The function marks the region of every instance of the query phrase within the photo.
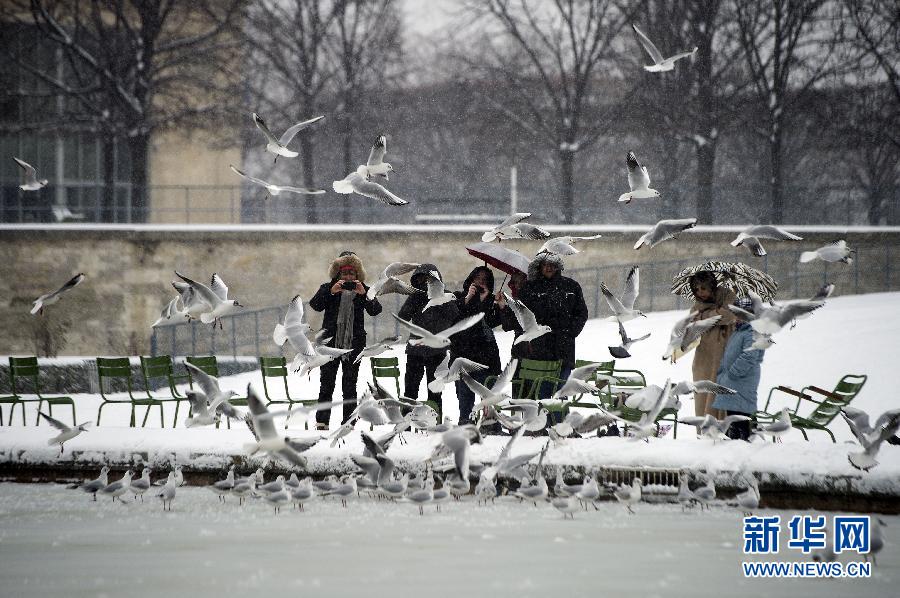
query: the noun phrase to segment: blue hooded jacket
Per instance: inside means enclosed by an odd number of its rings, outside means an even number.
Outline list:
[[[756,349],[749,349],[753,342],[752,334],[753,330],[750,325],[742,322],[737,325],[735,331],[729,339],[718,369],[716,382],[721,385],[736,390],[738,394],[728,395],[717,395],[712,408],[751,414],[757,411],[757,390],[759,385],[764,351]]]

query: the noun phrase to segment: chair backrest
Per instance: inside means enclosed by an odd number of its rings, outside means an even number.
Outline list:
[[[214,377],[218,377],[219,375],[217,360],[216,356],[189,356],[185,358],[186,362],[192,364],[205,373]],[[188,370],[189,376],[190,374],[190,370]]]
[[[397,396],[402,395],[399,382],[400,378],[399,359],[396,357],[370,357],[370,364],[374,381],[378,378],[393,378],[396,386]]]
[[[543,379],[550,378],[558,378],[559,376],[562,364],[561,360],[543,360],[521,359],[519,362],[519,368],[513,381],[513,385],[514,393],[517,398],[537,398],[538,386]]]
[[[13,395],[18,395],[17,378],[23,378],[31,381],[33,393],[40,395],[40,390],[38,381],[39,371],[37,357],[9,357],[11,391]]]
[[[604,384],[602,386],[597,377],[599,374],[612,376],[615,366],[615,360],[602,362],[598,362],[591,360],[584,360],[576,359],[575,366],[576,369],[594,363],[598,364],[594,372],[586,381],[595,385],[601,388],[600,394],[601,398],[611,399],[611,395],[609,391],[609,386]],[[583,394],[575,397],[576,401],[582,398]]]
[[[807,419],[822,425],[827,425],[840,413],[840,409],[848,404],[857,396],[867,380],[867,375],[857,375],[849,374],[842,377],[835,387],[832,393],[840,397],[840,401],[826,396],[823,401],[811,412]]]
[[[113,380],[121,380],[125,381],[129,395],[132,393],[132,384],[130,360],[126,357],[109,358],[97,357],[96,361],[98,374],[100,394],[105,398],[104,383],[104,379]]]
[[[142,356],[140,358],[144,378],[165,377],[169,378],[173,373],[173,365],[171,356],[166,355],[152,357]]]
[[[271,402],[273,399],[269,396],[267,378],[281,378],[284,386],[285,395],[288,400],[291,400],[288,391],[288,386],[287,381],[288,371],[285,356],[277,356],[273,357],[261,356],[259,359],[263,381],[264,393],[266,399]]]

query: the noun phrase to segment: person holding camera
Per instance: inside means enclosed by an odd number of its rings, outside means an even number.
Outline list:
[[[441,275],[435,264],[424,263],[415,269],[410,279],[412,286],[423,291],[409,296],[401,307],[397,317],[406,320],[431,332],[439,332],[449,327],[459,319],[459,310],[456,302],[452,301],[423,310],[428,301],[427,291],[429,274],[433,272],[442,280]],[[424,345],[416,346],[407,344],[406,349],[407,360],[404,381],[404,395],[411,399],[417,399],[423,375],[429,384],[435,379],[435,371],[446,355],[447,349],[432,348]],[[428,389],[428,400],[433,402],[438,413],[438,420],[442,419],[441,394]],[[410,339],[418,337],[410,334]]]
[[[472,373],[472,378],[483,384],[488,376],[501,374],[501,365],[498,346],[492,329],[500,324],[499,314],[494,308],[494,277],[492,272],[487,266],[479,266],[472,270],[463,283],[463,290],[455,292],[460,320],[483,312],[486,316],[477,324],[452,336],[451,341],[451,360],[462,357],[484,365],[487,369]],[[475,394],[461,379],[454,382],[459,403],[459,426],[470,422],[472,409],[475,403]]]
[[[322,284],[308,304],[314,311],[324,311],[322,327],[325,338],[332,337],[327,345],[339,348],[352,348],[351,352],[345,354],[339,359],[333,360],[320,368],[320,385],[319,402],[332,402],[338,368],[342,368],[342,396],[344,400],[357,398],[356,389],[360,364],[354,361],[366,344],[366,335],[364,323],[365,313],[376,317],[383,309],[377,299],[369,300],[366,296],[368,288],[364,283],[366,275],[362,262],[353,252],[345,251],[330,264],[329,273],[330,281]],[[316,413],[317,430],[327,430],[331,410],[321,410]],[[343,422],[347,422],[355,408],[353,402],[343,404]]]

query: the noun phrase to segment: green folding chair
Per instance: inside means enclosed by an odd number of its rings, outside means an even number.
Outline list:
[[[100,425],[103,408],[109,404],[126,405],[131,406],[130,427],[135,427],[135,413],[136,407],[143,406],[147,407],[142,423],[143,428],[146,424],[147,418],[152,407],[159,407],[161,427],[164,427],[163,412],[163,405],[164,401],[157,398],[144,398],[135,396],[132,382],[130,361],[128,357],[112,358],[97,357],[96,362],[97,366],[99,387],[102,401],[98,411],[97,425]],[[118,381],[125,384],[128,400],[112,398],[108,397],[104,384],[105,380],[111,383]]]
[[[270,357],[260,356],[259,361],[262,374],[264,395],[268,405],[277,404],[284,404],[288,405],[288,412],[290,412],[294,404],[300,404],[306,406],[312,406],[317,404],[318,400],[306,400],[296,399],[290,396],[288,388],[288,371],[285,356]],[[285,399],[273,399],[268,392],[269,381],[274,378],[280,379],[283,384]],[[305,428],[308,429],[308,422],[305,422]],[[287,427],[288,417],[285,423],[285,430]]]
[[[178,414],[182,402],[189,402],[187,398],[176,390],[176,380],[182,379],[189,380],[188,374],[175,375],[173,361],[170,355],[152,356],[140,356],[141,370],[148,398],[162,401],[175,403],[175,413],[173,419],[173,428],[177,426]],[[151,380],[157,378],[163,378],[170,394],[166,396],[155,395],[150,392]]]
[[[800,431],[808,442],[807,430],[817,430],[826,432],[832,441],[836,443],[834,435],[828,427],[840,412],[842,408],[850,404],[858,395],[867,380],[867,375],[848,374],[842,377],[836,385],[833,391],[828,391],[814,385],[806,386],[798,392],[786,386],[776,386],[770,389],[766,403],[762,411],[758,411],[755,415],[756,421],[767,422],[771,421],[779,415],[769,412],[769,406],[775,391],[798,398],[795,406],[789,413],[792,425]],[[801,416],[797,414],[802,400],[816,404],[815,408],[807,416]],[[822,400],[813,399],[810,393],[814,393],[822,397]]]
[[[42,394],[39,381],[39,369],[37,357],[9,357],[11,389],[15,396],[19,396],[21,405],[24,425],[24,402],[37,402],[36,426],[40,424],[40,414],[43,404],[47,403],[48,414],[52,416],[54,406],[67,405],[71,407],[73,424],[77,426],[74,401],[71,397],[58,395],[46,396]],[[18,394],[17,385],[17,379],[30,380],[34,394],[38,399],[24,399]],[[10,423],[12,419],[11,412]]]
[[[191,364],[210,376],[217,378],[219,377],[219,371],[216,356],[189,356],[185,358],[186,362]],[[248,407],[247,397],[234,396],[228,401],[235,406]],[[193,380],[191,372],[188,368],[187,373],[190,388],[193,388]],[[230,429],[230,419],[226,417],[226,424],[228,429]],[[215,428],[219,427],[218,421]]]
[[[401,375],[399,367],[399,359],[396,357],[370,357],[370,365],[374,382],[379,378],[391,378],[394,380],[397,394],[398,397],[402,395],[400,384],[400,379]]]

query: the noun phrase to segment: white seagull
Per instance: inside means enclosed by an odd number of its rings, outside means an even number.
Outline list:
[[[473,412],[477,412],[481,408],[489,406],[494,406],[510,398],[505,392],[506,388],[510,385],[518,363],[517,359],[511,360],[502,373],[494,382],[490,390],[464,372],[461,374],[461,378],[468,387],[481,399],[479,403],[473,407]]]
[[[614,495],[619,502],[624,504],[629,512],[629,513],[634,514],[634,510],[630,506],[641,501],[642,493],[642,483],[640,478],[634,478],[631,487],[627,486],[615,489]]]
[[[617,321],[621,323],[640,317],[647,317],[639,310],[634,309],[634,304],[639,293],[639,267],[635,266],[630,269],[626,279],[621,301],[616,297],[613,294],[603,282],[600,283],[600,289],[613,315],[606,318],[607,321]]]
[[[428,384],[428,389],[432,392],[436,392],[440,393],[445,385],[458,380],[463,372],[470,375],[475,372],[482,371],[488,368],[481,364],[465,358],[456,357],[451,364],[450,359],[450,353],[448,352],[435,371],[434,376],[434,380]]]
[[[636,25],[632,24],[632,27],[637,36],[639,41],[644,49],[653,61],[654,65],[644,65],[643,68],[649,72],[659,72],[670,71],[674,69],[674,63],[680,59],[694,56],[698,50],[696,46],[690,51],[679,53],[665,59],[662,54],[646,35],[638,29]]]
[[[303,187],[298,187],[286,185],[278,185],[246,174],[232,165],[230,165],[231,170],[241,177],[267,190],[267,195],[278,196],[283,192],[295,193],[305,195],[317,195],[324,194],[326,190],[320,189],[311,189]]]
[[[393,336],[383,338],[376,343],[365,347],[359,354],[354,361],[354,363],[359,363],[363,358],[377,356],[392,349],[394,345],[398,343],[402,340],[402,336]]]
[[[376,139],[372,146],[367,162],[365,166],[367,171],[367,179],[371,179],[372,176],[376,176],[383,177],[385,181],[389,181],[388,172],[395,172],[391,164],[383,161],[386,151],[386,136],[381,133]]]
[[[561,399],[567,397],[588,393],[594,393],[598,391],[598,387],[586,381],[593,376],[601,363],[590,363],[577,368],[572,369],[565,383],[552,395],[551,399]]]
[[[841,262],[845,264],[851,264],[853,260],[849,255],[856,252],[849,248],[845,240],[838,240],[812,251],[808,251],[802,252],[799,261],[802,263],[807,263],[817,258],[827,262]]]
[[[868,414],[860,410],[847,406],[842,409],[842,416],[845,420],[864,451],[859,453],[848,453],[848,459],[855,468],[863,470],[869,470],[878,464],[875,458],[883,442],[895,435],[900,427],[900,409],[889,410],[878,417],[873,426],[869,427],[869,418]]]
[[[550,238],[550,233],[532,224],[523,222],[533,214],[529,213],[514,213],[503,221],[497,226],[486,232],[482,236],[482,242],[490,242],[497,239],[501,240],[508,239],[519,239],[543,240]]]
[[[766,255],[766,251],[758,240],[762,238],[777,240],[802,240],[802,238],[776,226],[770,225],[755,225],[747,228],[740,232],[736,238],[730,244],[736,247],[742,245],[747,246],[750,251],[755,255],[759,257]]]
[[[671,239],[675,239],[679,233],[696,226],[697,218],[689,218],[687,219],[681,219],[661,220],[656,224],[635,243],[634,249],[638,250],[645,245],[650,249],[662,242]]]
[[[620,202],[629,203],[634,199],[646,199],[659,197],[660,193],[656,190],[649,187],[650,183],[649,171],[646,167],[641,165],[632,151],[629,151],[626,157],[626,161],[630,191],[621,195],[618,200]]]
[[[421,265],[416,263],[394,262],[387,266],[373,285],[367,290],[367,299],[372,300],[379,296],[394,293],[409,295],[423,291],[403,282],[396,277],[410,272]]]
[[[216,273],[212,274],[210,287],[187,278],[176,271],[175,274],[191,287],[195,294],[209,305],[210,309],[199,315],[202,323],[213,323],[221,317],[232,313],[243,307],[237,300],[228,300],[228,288],[220,276]]]
[[[36,169],[26,162],[16,157],[12,158],[24,172],[25,176],[25,183],[19,186],[23,191],[37,191],[44,187],[48,184],[48,180],[44,179],[38,180],[36,177]]]
[[[420,338],[409,340],[409,344],[415,346],[424,346],[441,349],[449,347],[451,343],[450,337],[460,332],[469,328],[482,320],[484,316],[484,311],[464,319],[439,332],[433,333],[423,328],[412,323],[399,318],[396,314],[392,314],[395,320],[402,326]]]
[[[760,334],[767,334],[771,335],[777,333],[781,328],[797,319],[808,317],[814,311],[826,305],[824,300],[802,300],[794,301],[781,305],[773,305],[765,307],[760,296],[750,290],[748,294],[753,304],[752,313],[733,305],[727,306],[739,319],[749,322],[754,331]]]
[[[454,294],[445,291],[445,285],[436,272],[430,271],[427,276],[427,287],[428,301],[422,309],[423,312],[431,308],[457,300]]]
[[[278,156],[283,156],[289,158],[297,157],[299,153],[288,149],[287,145],[291,142],[298,132],[319,121],[326,117],[321,116],[297,123],[288,128],[279,139],[275,137],[261,117],[256,113],[252,113],[252,117],[256,126],[263,134],[267,140],[266,151],[276,155],[276,162]]]
[[[59,434],[48,440],[48,447],[58,443],[60,447],[60,455],[62,455],[64,448],[64,443],[74,438],[83,432],[87,431],[87,427],[91,426],[92,422],[88,421],[73,427],[70,427],[55,419],[39,411],[39,415],[45,419],[51,426],[60,431]]]
[[[633,339],[628,337],[622,322],[618,321],[620,339],[622,341],[620,346],[612,347],[613,346],[608,347],[610,354],[614,357],[621,359],[631,357],[629,350],[634,343],[644,340],[650,337],[651,333],[647,333],[646,335]]]
[[[163,309],[160,314],[160,316],[152,325],[154,328],[158,326],[164,325],[174,316],[186,316],[187,312],[183,310],[183,302],[181,296],[179,296],[172,299]]]
[[[537,323],[536,318],[532,311],[519,300],[513,298],[509,295],[504,293],[505,300],[515,316],[523,332],[514,339],[513,345],[533,340],[544,335],[553,332],[550,326]]]
[[[61,287],[55,291],[40,296],[33,302],[33,306],[30,312],[33,315],[37,313],[42,316],[44,306],[51,305],[58,301],[63,293],[70,290],[82,282],[86,276],[82,273],[78,273]]]
[[[546,252],[566,256],[580,253],[580,251],[575,245],[580,241],[597,239],[603,236],[599,234],[589,236],[569,236],[555,237],[547,240],[536,253]]]
[[[409,202],[399,197],[379,184],[368,180],[368,168],[364,165],[360,165],[357,170],[349,174],[342,180],[333,181],[333,190],[338,193],[343,194],[347,194],[356,193],[363,196],[380,201],[386,205],[395,206],[407,205]]]
[[[685,351],[692,342],[717,325],[721,318],[720,314],[715,316],[701,320],[693,321],[693,313],[675,323],[671,332],[669,344],[662,358],[664,360],[672,358],[676,349]]]
[[[208,408],[212,415],[221,414],[234,419],[242,419],[244,415],[237,411],[229,402],[232,397],[239,396],[236,392],[231,390],[225,391],[221,390],[217,378],[208,374],[200,368],[186,361],[183,364],[191,372],[192,380],[197,383],[204,396],[203,402],[208,402]],[[193,425],[205,425],[196,421]]]

